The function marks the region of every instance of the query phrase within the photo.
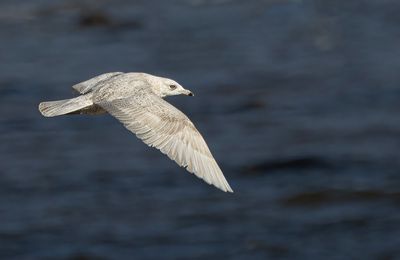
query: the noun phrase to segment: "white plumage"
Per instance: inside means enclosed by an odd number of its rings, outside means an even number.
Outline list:
[[[73,86],[73,88],[82,95],[75,98],[66,100],[45,102],[39,104],[39,110],[44,116],[49,117],[66,114],[97,114],[107,112],[116,118],[129,130],[149,146],[155,147],[178,164],[208,183],[226,192],[233,192],[217,163],[213,157],[204,139],[187,116],[162,98],[166,96],[177,95],[194,95],[173,80],[142,73],[127,73],[115,72],[101,75]]]

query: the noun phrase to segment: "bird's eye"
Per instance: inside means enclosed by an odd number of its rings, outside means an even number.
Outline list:
[[[169,85],[169,88],[172,90],[174,90],[178,87],[175,85]]]

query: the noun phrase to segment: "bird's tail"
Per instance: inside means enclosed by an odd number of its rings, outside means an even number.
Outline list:
[[[39,104],[39,110],[43,116],[47,117],[51,117],[68,114],[71,113],[76,112],[82,109],[89,107],[93,105],[93,103],[90,98],[86,95],[82,95],[75,98],[63,100],[43,102]]]

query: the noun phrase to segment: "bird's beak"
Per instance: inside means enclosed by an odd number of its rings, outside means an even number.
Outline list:
[[[188,96],[194,96],[194,94],[190,91],[185,89],[184,94]]]

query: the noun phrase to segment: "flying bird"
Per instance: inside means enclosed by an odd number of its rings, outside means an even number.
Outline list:
[[[129,130],[149,146],[158,149],[176,163],[206,182],[226,192],[233,192],[202,136],[187,116],[175,107],[163,99],[165,96],[182,95],[194,96],[192,92],[184,88],[174,80],[143,73],[133,73],[113,72],[100,75],[72,86],[80,95],[74,98],[62,100],[43,102],[39,104],[39,110],[43,116],[50,117],[73,114],[86,114],[91,115],[109,113],[117,119]]]

